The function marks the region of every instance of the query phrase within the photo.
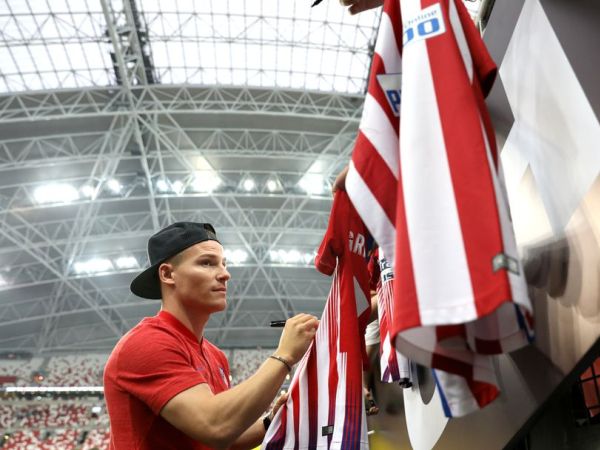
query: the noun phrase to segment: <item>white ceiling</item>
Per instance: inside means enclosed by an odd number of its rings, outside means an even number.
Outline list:
[[[215,315],[208,325],[207,336],[223,347],[273,346],[280,331],[268,328],[268,322],[299,312],[321,313],[331,281],[313,268],[312,259],[326,227],[331,200],[331,182],[350,156],[358,125],[379,18],[379,10],[352,17],[333,0],[310,9],[310,1],[131,1],[1,0],[0,13],[0,350],[45,353],[110,350],[119,337],[146,315],[154,315],[160,303],[136,298],[127,289],[131,280],[146,264],[146,241],[153,232],[177,219],[213,222],[231,260],[232,279],[227,312]]]

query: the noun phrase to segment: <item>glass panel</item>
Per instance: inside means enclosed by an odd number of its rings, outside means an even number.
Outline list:
[[[109,77],[112,69],[105,36],[106,24],[99,2],[87,0],[72,2],[65,0],[5,0],[0,6],[0,26],[3,32],[0,38],[0,57],[4,82],[0,87],[0,92],[47,89],[55,89],[92,86],[107,86],[114,77]]]
[[[380,15],[380,8],[351,17],[338,2],[332,0],[311,8],[311,0],[135,0],[142,28],[147,28],[147,39],[158,82],[201,85],[213,84],[261,86],[355,93],[363,93],[366,87],[372,45],[375,39]],[[0,92],[114,85],[116,79],[110,54],[113,50],[100,2],[96,0],[5,0],[0,3],[0,59],[2,66]],[[128,36],[122,0],[107,0],[114,10],[117,32],[125,42]],[[482,0],[464,0],[472,16],[477,14]]]
[[[379,11],[375,10],[351,17],[337,2],[328,2],[311,9],[308,1],[255,0],[237,1],[216,0],[197,2],[192,1],[160,2],[153,0],[138,0],[139,9],[146,23],[154,62],[163,83],[174,82],[176,70],[178,82],[198,83],[200,77],[203,84],[208,84],[216,78],[219,84],[265,86],[359,93],[365,90],[368,64],[338,65],[353,58],[370,59],[369,44],[374,40],[379,18]],[[196,75],[201,67],[203,76]],[[348,83],[349,76],[356,82]],[[166,52],[163,43],[168,43]]]

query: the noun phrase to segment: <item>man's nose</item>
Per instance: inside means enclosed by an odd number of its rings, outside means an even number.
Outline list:
[[[228,281],[231,277],[231,275],[225,266],[224,266],[218,275],[218,279],[222,281]]]

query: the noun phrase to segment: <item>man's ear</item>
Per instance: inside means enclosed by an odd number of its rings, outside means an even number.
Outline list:
[[[159,280],[163,283],[168,285],[172,285],[174,284],[173,273],[173,268],[172,264],[168,263],[163,263],[159,266],[158,271]]]

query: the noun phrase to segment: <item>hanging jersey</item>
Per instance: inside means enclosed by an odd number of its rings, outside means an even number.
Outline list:
[[[366,361],[363,336],[370,312],[369,291],[369,280],[367,263],[372,242],[364,226],[345,193],[341,191],[335,195],[327,231],[316,257],[317,270],[333,276],[331,290],[314,340],[298,367],[290,384],[288,401],[283,405],[275,416],[260,448],[268,450],[281,449],[368,449],[368,444],[362,385],[362,368]]]
[[[393,312],[393,270],[391,265],[385,258],[380,256],[378,261],[380,268],[380,280],[377,287],[378,299],[378,318],[381,338],[380,345],[380,355],[381,381],[389,383],[397,382],[404,386],[408,387],[411,385],[409,360],[395,348],[390,331],[390,325]]]
[[[385,0],[361,124],[346,181],[346,188],[353,203],[386,256],[395,262],[394,301],[390,325],[396,348],[416,362],[445,371],[453,392],[461,385],[476,397],[475,402],[448,401],[451,415],[463,415],[490,402],[499,393],[490,356],[519,348],[532,340],[531,308],[516,250],[493,132],[483,98],[489,92],[497,70],[461,0]],[[465,378],[459,384],[451,375]]]

